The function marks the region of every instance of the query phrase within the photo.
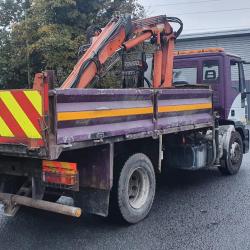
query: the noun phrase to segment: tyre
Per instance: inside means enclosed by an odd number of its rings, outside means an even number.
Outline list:
[[[155,194],[156,182],[155,178],[155,174],[153,166],[150,160],[146,155],[141,153],[137,153],[129,157],[125,163],[121,167],[114,181],[114,185],[111,198],[115,204],[111,212],[112,213],[119,216],[119,218],[126,222],[130,224],[134,224],[144,219],[149,213],[152,206]]]
[[[235,131],[231,133],[231,136],[229,144],[229,152],[224,151],[223,157],[221,160],[221,166],[220,164],[219,169],[223,175],[232,175],[236,174],[239,170],[242,163],[243,155],[243,144],[241,136],[237,131]]]

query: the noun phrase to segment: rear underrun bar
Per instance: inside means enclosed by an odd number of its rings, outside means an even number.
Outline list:
[[[9,211],[13,210],[17,206],[25,206],[43,210],[51,212],[57,213],[74,217],[80,217],[82,213],[82,212],[81,208],[65,205],[57,203],[50,202],[43,200],[38,200],[23,196],[10,194],[6,193],[0,193],[0,201],[2,201],[5,207],[5,210]]]

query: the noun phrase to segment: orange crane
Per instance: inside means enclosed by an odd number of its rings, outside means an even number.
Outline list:
[[[109,58],[116,53],[126,52],[147,40],[151,39],[151,42],[156,45],[154,57],[153,87],[155,88],[172,86],[172,75],[174,51],[174,46],[175,40],[182,31],[183,25],[180,19],[173,17],[167,17],[164,15],[133,21],[132,22],[130,16],[124,16],[114,17],[97,35],[90,46],[75,66],[71,73],[62,85],[60,89],[75,88],[86,88],[91,83],[101,70],[102,67]],[[180,27],[178,31],[174,32],[169,22],[179,23]]]

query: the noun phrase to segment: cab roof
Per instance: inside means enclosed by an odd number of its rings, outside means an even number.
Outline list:
[[[174,54],[175,57],[193,57],[195,54],[195,56],[214,55],[218,55],[218,54],[230,56],[240,59],[241,58],[240,56],[228,53],[225,52],[224,48],[203,48],[205,49],[189,50],[183,50],[175,51]]]

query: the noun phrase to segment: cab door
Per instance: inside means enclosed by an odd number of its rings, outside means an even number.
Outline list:
[[[230,58],[230,71],[228,89],[226,93],[227,95],[227,107],[228,119],[232,120],[235,122],[239,122],[243,124],[246,124],[247,120],[247,100],[246,95],[243,94],[246,92],[245,80],[243,64],[240,60],[234,58]]]
[[[201,71],[202,75],[200,76],[202,77],[201,82],[204,84],[208,84],[211,88],[213,91],[213,102],[215,110],[219,111],[220,115],[223,116],[225,115],[224,102],[225,102],[224,93],[224,86],[223,82],[224,80],[223,69],[222,71],[223,65],[223,61],[221,57],[215,56],[213,57],[205,58],[202,60]]]

